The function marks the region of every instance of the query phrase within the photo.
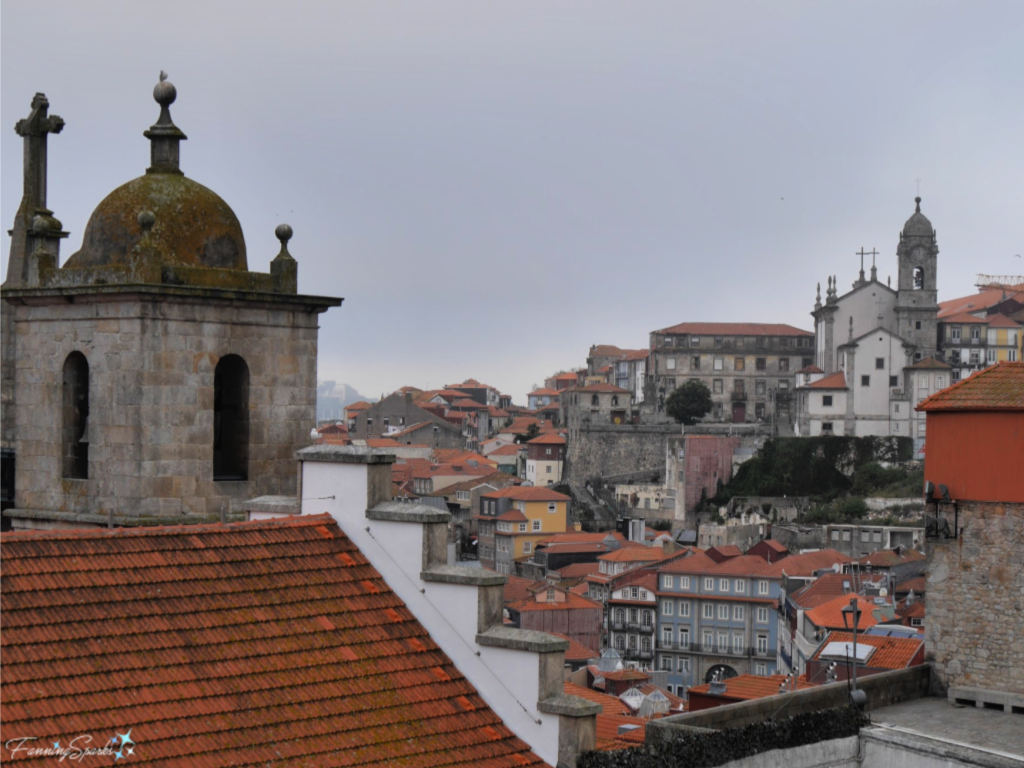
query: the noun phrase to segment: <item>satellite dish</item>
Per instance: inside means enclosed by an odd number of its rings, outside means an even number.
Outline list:
[[[881,588],[880,591],[880,595],[881,597],[885,597],[889,594],[887,588]]]

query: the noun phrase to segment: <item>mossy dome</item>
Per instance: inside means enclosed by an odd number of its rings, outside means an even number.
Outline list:
[[[158,254],[163,265],[188,266],[247,270],[246,248],[241,225],[229,205],[213,191],[179,173],[150,172],[115,189],[95,209],[86,226],[81,249],[69,259],[67,266],[73,268],[126,264],[129,256],[144,236],[139,214],[147,210],[155,215],[155,222],[149,236],[152,253]]]
[[[934,229],[929,219],[920,211],[921,197],[915,197],[916,208],[915,212],[906,222],[903,229],[903,237],[932,237],[934,233]]]
[[[93,212],[86,226],[81,249],[70,257],[65,266],[71,268],[100,267],[110,265],[126,265],[145,234],[140,220],[152,225],[145,248],[138,251],[160,260],[160,266],[199,267],[247,271],[246,249],[241,226],[234,212],[222,198],[206,187],[184,176],[179,168],[179,144],[188,137],[171,121],[169,107],[176,99],[176,90],[161,71],[160,81],[154,89],[154,98],[161,108],[157,123],[144,133],[151,143],[151,164],[146,174],[119,187],[109,194]]]

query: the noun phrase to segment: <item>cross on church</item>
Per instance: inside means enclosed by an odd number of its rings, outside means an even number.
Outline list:
[[[49,133],[60,133],[66,123],[57,115],[48,116],[49,102],[44,94],[36,93],[31,103],[32,110],[28,118],[19,120],[15,127],[16,133],[24,138],[24,168],[23,207],[26,215],[32,217],[39,209],[46,211],[47,185],[47,137]]]
[[[919,197],[920,193],[920,184],[922,180],[918,176],[915,180],[917,188],[917,194]]]
[[[860,251],[854,254],[861,256],[861,271],[863,274],[864,264],[864,256],[871,255],[873,259],[873,265],[874,263],[874,258],[878,255],[876,250],[874,247],[871,252],[868,252],[862,247]]]

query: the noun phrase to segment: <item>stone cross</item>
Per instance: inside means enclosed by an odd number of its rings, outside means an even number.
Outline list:
[[[28,118],[18,121],[15,127],[16,133],[24,138],[24,173],[23,202],[25,213],[31,217],[37,209],[46,209],[47,187],[47,137],[49,133],[60,133],[64,126],[64,120],[58,116],[48,116],[49,102],[44,94],[36,93],[31,103],[32,111]]]

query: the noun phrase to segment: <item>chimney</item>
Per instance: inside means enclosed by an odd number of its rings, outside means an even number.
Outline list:
[[[578,756],[596,747],[596,717],[601,705],[564,694],[564,655],[568,642],[542,632],[503,626],[504,575],[449,563],[447,540],[450,513],[417,502],[390,502],[391,466],[395,457],[378,450],[351,446],[313,445],[298,452],[302,514],[329,513],[497,715],[547,763],[564,768],[575,768]]]

